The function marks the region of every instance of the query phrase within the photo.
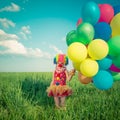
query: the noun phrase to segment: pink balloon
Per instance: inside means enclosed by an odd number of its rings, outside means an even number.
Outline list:
[[[120,68],[117,68],[113,63],[110,68],[111,71],[116,72],[120,72]]]
[[[99,8],[102,4],[98,4]]]
[[[77,26],[82,23],[82,18],[80,18],[81,19],[78,19],[76,26],[77,24]]]
[[[99,22],[105,22],[110,23],[110,22],[114,16],[114,11],[113,7],[109,4],[102,4],[98,5],[100,9],[100,17]]]

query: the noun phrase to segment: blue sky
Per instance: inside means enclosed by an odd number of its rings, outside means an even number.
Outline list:
[[[48,71],[52,71],[54,68],[53,62],[53,58],[56,54],[61,53],[66,53],[67,49],[67,47],[65,39],[67,33],[74,29],[76,29],[76,24],[77,20],[81,17],[81,8],[88,0],[34,0],[0,0],[0,72],[31,72]],[[92,0],[99,4],[100,3],[108,3],[112,5],[115,5],[120,4],[120,0]],[[72,68],[72,67],[71,63],[68,67],[68,68]]]

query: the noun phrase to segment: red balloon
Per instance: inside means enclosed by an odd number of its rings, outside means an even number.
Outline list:
[[[105,22],[110,23],[110,22],[114,16],[114,11],[113,7],[109,4],[102,4],[98,5],[100,9],[100,17],[99,22]]]
[[[77,24],[77,26],[82,23],[82,18],[80,18],[81,19],[78,19],[76,26]]]

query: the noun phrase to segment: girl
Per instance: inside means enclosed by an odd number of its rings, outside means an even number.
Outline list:
[[[65,100],[66,96],[68,96],[72,94],[72,89],[68,86],[66,84],[66,80],[70,81],[72,77],[75,73],[75,70],[74,69],[72,70],[68,73],[68,72],[65,66],[66,65],[68,64],[68,60],[67,56],[63,54],[60,54],[55,57],[57,58],[54,58],[54,62],[56,65],[55,71],[53,73],[53,77],[51,83],[49,88],[48,86],[47,92],[49,97],[52,96],[54,97],[54,100],[56,108],[61,108],[62,106],[65,110],[66,109],[65,104]]]

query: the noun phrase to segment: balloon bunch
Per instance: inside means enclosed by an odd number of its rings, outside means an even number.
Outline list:
[[[67,49],[68,56],[71,60],[73,64],[73,66],[78,72],[78,77],[81,83],[86,84],[93,82],[93,83],[98,89],[102,90],[106,90],[112,87],[114,81],[117,76],[117,80],[120,80],[120,73],[119,75],[120,69],[120,19],[120,11],[116,9],[120,7],[113,7],[109,4],[95,4],[97,3],[91,1],[86,4],[82,7],[84,8],[81,12],[82,16],[77,22],[77,26],[76,30],[73,30],[69,32],[66,36],[66,42],[68,46],[68,51]],[[115,14],[114,11],[118,11]]]

